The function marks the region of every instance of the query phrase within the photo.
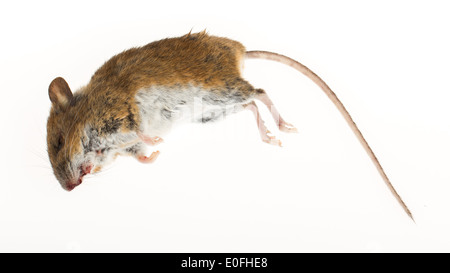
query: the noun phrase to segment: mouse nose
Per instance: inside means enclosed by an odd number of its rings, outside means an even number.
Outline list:
[[[82,177],[81,177],[76,181],[71,181],[67,183],[66,184],[64,188],[68,191],[71,191],[76,187],[82,183]]]
[[[80,173],[78,179],[76,180],[69,181],[65,184],[64,189],[68,190],[66,191],[71,191],[82,183],[83,177],[90,173],[93,168],[93,166],[92,164],[88,164],[80,167]]]

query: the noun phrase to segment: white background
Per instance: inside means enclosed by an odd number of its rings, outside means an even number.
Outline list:
[[[0,248],[0,252],[101,252],[395,252],[450,251],[449,221],[450,159],[450,82],[450,21],[448,1],[157,1],[78,1],[69,4],[65,1],[3,1],[0,5],[0,60],[1,116]],[[325,80],[345,104],[380,160],[391,180],[415,216],[416,225],[407,217],[388,190],[369,159],[336,109],[319,88],[295,70],[269,61],[251,60],[246,63],[245,77],[254,85],[265,89],[286,119],[299,129],[299,134],[289,135],[278,132],[265,109],[263,113],[267,125],[283,142],[284,148],[273,147],[261,142],[251,112],[243,112],[217,123],[206,125],[187,125],[174,130],[159,148],[161,155],[154,165],[143,165],[131,158],[120,158],[104,172],[88,179],[79,187],[70,193],[63,190],[54,177],[46,153],[46,121],[50,107],[47,90],[52,78],[63,76],[74,90],[87,83],[96,69],[112,56],[126,49],[163,38],[183,35],[192,29],[241,41],[250,50],[270,50],[293,57],[308,66]]]

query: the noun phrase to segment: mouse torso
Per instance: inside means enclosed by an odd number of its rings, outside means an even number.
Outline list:
[[[224,38],[210,36],[202,33],[175,38],[171,38],[158,41],[139,48],[133,48],[115,56],[108,61],[95,73],[83,92],[89,99],[93,113],[92,118],[88,123],[96,124],[92,127],[100,128],[99,135],[114,133],[119,130],[125,132],[138,129],[143,133],[149,130],[158,130],[150,134],[158,135],[163,134],[167,126],[166,122],[176,118],[175,112],[177,107],[182,108],[193,104],[193,98],[204,98],[204,101],[213,100],[217,102],[228,96],[233,101],[233,92],[228,92],[242,81],[240,74],[240,63],[245,52],[245,48],[240,43]]]

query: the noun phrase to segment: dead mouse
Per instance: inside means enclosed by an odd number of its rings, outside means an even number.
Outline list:
[[[408,215],[412,218],[412,214],[393,187],[372,150],[344,106],[325,82],[309,69],[295,60],[279,54],[263,51],[246,51],[241,43],[226,38],[216,37],[202,32],[157,41],[138,48],[132,48],[113,57],[97,70],[87,85],[73,93],[64,79],[59,77],[53,80],[49,87],[49,95],[52,105],[47,125],[47,137],[48,153],[55,176],[65,190],[72,190],[81,183],[85,175],[98,172],[119,155],[130,155],[144,163],[151,163],[159,156],[159,150],[148,155],[146,151],[147,145],[154,146],[161,142],[174,124],[181,121],[208,122],[241,110],[249,110],[253,112],[261,138],[266,143],[281,146],[281,142],[271,135],[260,116],[255,100],[259,100],[269,108],[279,129],[284,132],[297,132],[296,128],[283,119],[264,90],[253,86],[242,77],[242,66],[245,58],[257,58],[273,60],[286,64],[302,72],[319,86],[337,107],[361,143],[392,193]]]

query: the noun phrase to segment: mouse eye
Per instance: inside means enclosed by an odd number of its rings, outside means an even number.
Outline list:
[[[59,135],[58,139],[55,146],[54,147],[56,151],[57,152],[58,152],[62,149],[64,141],[63,136],[61,135]]]

